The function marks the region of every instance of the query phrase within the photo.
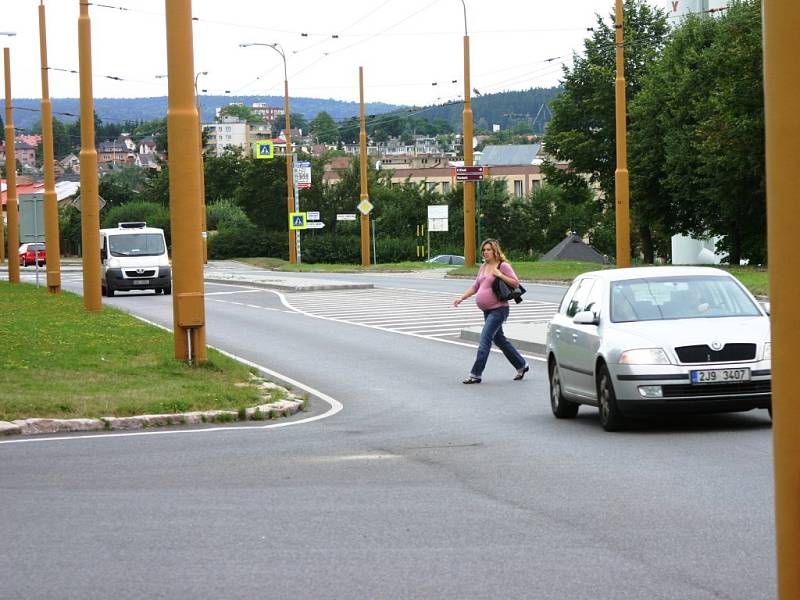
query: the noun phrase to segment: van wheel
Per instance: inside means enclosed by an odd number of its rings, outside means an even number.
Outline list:
[[[171,286],[166,286],[168,287],[162,288],[162,293],[165,295],[170,295],[171,293]]]
[[[105,289],[106,290],[106,294],[108,297],[112,297],[115,295],[115,291],[110,282],[108,281],[107,281]]]
[[[625,417],[617,406],[615,393],[613,387],[610,374],[606,365],[602,364],[600,367],[598,375],[597,388],[600,418],[601,424],[606,431],[622,431],[625,427]]]

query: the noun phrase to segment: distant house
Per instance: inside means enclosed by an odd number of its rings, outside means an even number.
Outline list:
[[[156,152],[156,141],[152,138],[145,138],[139,142],[138,153],[142,155],[152,154]]]
[[[80,174],[80,158],[71,152],[69,155],[62,159],[59,163],[64,172],[71,172],[76,174]]]
[[[147,169],[156,171],[160,171],[161,169],[156,155],[152,153],[143,154],[141,153],[136,155],[134,164],[139,167]]]
[[[23,166],[34,166],[36,163],[36,146],[35,146],[23,141],[15,141],[15,152],[16,160]],[[0,145],[0,164],[5,164],[6,160],[6,145]]]

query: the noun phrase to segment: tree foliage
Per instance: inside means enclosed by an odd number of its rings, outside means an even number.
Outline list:
[[[615,193],[614,175],[616,167],[615,82],[616,72],[614,15],[605,19],[598,15],[592,37],[584,41],[584,54],[574,56],[573,67],[564,66],[564,91],[551,105],[553,115],[545,134],[544,141],[549,153],[559,160],[568,161],[575,171],[588,174],[592,183],[596,184],[611,210]],[[669,29],[666,16],[663,10],[653,8],[644,0],[624,0],[625,76],[627,101],[631,102],[636,98],[668,37]],[[638,228],[648,230],[648,221],[633,221]],[[646,260],[652,262],[652,248],[645,248]],[[644,238],[651,237],[645,233]]]

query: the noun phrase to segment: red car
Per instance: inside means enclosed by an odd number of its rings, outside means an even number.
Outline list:
[[[20,245],[19,249],[19,262],[21,266],[26,266],[35,264],[38,259],[38,265],[44,265],[46,262],[46,251],[44,243],[28,243]]]

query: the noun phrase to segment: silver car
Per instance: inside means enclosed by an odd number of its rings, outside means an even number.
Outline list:
[[[601,425],[608,431],[624,429],[629,414],[664,412],[732,412],[759,408],[771,410],[771,350],[768,305],[761,306],[747,289],[725,271],[707,267],[643,267],[588,272],[575,278],[548,327],[546,348],[552,413],[558,418],[573,418],[582,403],[599,407]]]

